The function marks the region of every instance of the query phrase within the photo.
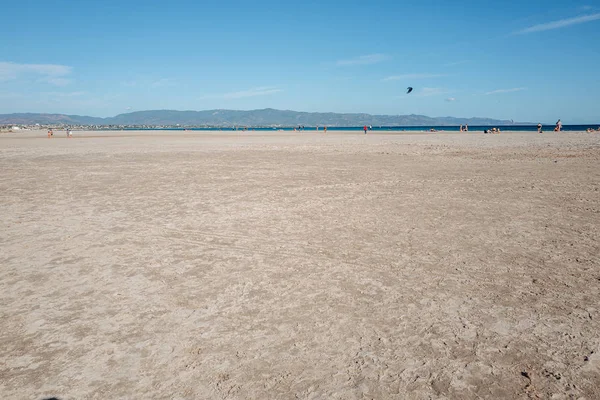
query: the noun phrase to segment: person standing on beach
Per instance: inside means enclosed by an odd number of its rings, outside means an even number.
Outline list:
[[[562,129],[562,123],[560,119],[559,119],[556,124],[555,131],[560,132]]]
[[[461,123],[460,128],[460,132],[463,132],[463,126]]]
[[[542,124],[540,123],[538,123],[537,127],[538,133],[542,133]]]
[[[366,125],[362,128],[364,129],[364,134],[367,134],[367,129],[368,129]]]
[[[468,124],[465,124],[464,131],[467,132],[468,132]]]
[[[324,126],[324,133],[327,133],[327,126]]]

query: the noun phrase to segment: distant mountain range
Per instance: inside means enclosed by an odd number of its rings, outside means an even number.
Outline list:
[[[421,115],[375,115],[360,113],[331,113],[301,112],[286,110],[268,109],[243,111],[222,109],[199,111],[154,110],[142,111],[120,114],[114,117],[103,118],[77,115],[31,113],[0,114],[0,124],[37,124],[94,125],[123,125],[172,126],[176,125],[187,126],[207,126],[222,127],[239,126],[243,127],[280,126],[340,126],[344,127],[368,125],[381,126],[456,126],[461,124],[480,125],[505,125],[518,124],[508,120],[500,120],[484,118],[429,117]]]

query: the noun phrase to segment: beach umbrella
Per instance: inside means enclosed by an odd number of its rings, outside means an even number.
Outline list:
[[[407,90],[407,94],[411,93],[413,90],[413,88],[412,87],[408,87]]]

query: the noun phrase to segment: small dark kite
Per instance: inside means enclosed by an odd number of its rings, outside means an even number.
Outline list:
[[[412,87],[408,87],[407,90],[407,94],[411,93],[413,90],[413,88]]]

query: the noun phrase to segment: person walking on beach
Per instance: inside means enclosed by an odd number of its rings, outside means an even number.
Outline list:
[[[560,119],[559,119],[556,124],[555,130],[556,132],[560,132],[562,129],[562,123]]]
[[[52,129],[49,129],[47,134],[49,139],[50,138],[54,135],[53,134]]]
[[[327,126],[324,126],[324,133],[327,133]]]
[[[463,126],[461,123],[460,128],[460,132],[463,132]]]
[[[540,123],[538,123],[537,127],[538,133],[542,133],[542,124]]]
[[[364,134],[367,134],[367,129],[368,129],[366,125],[362,128],[364,129]]]
[[[464,131],[467,132],[468,132],[468,124],[465,124]]]

